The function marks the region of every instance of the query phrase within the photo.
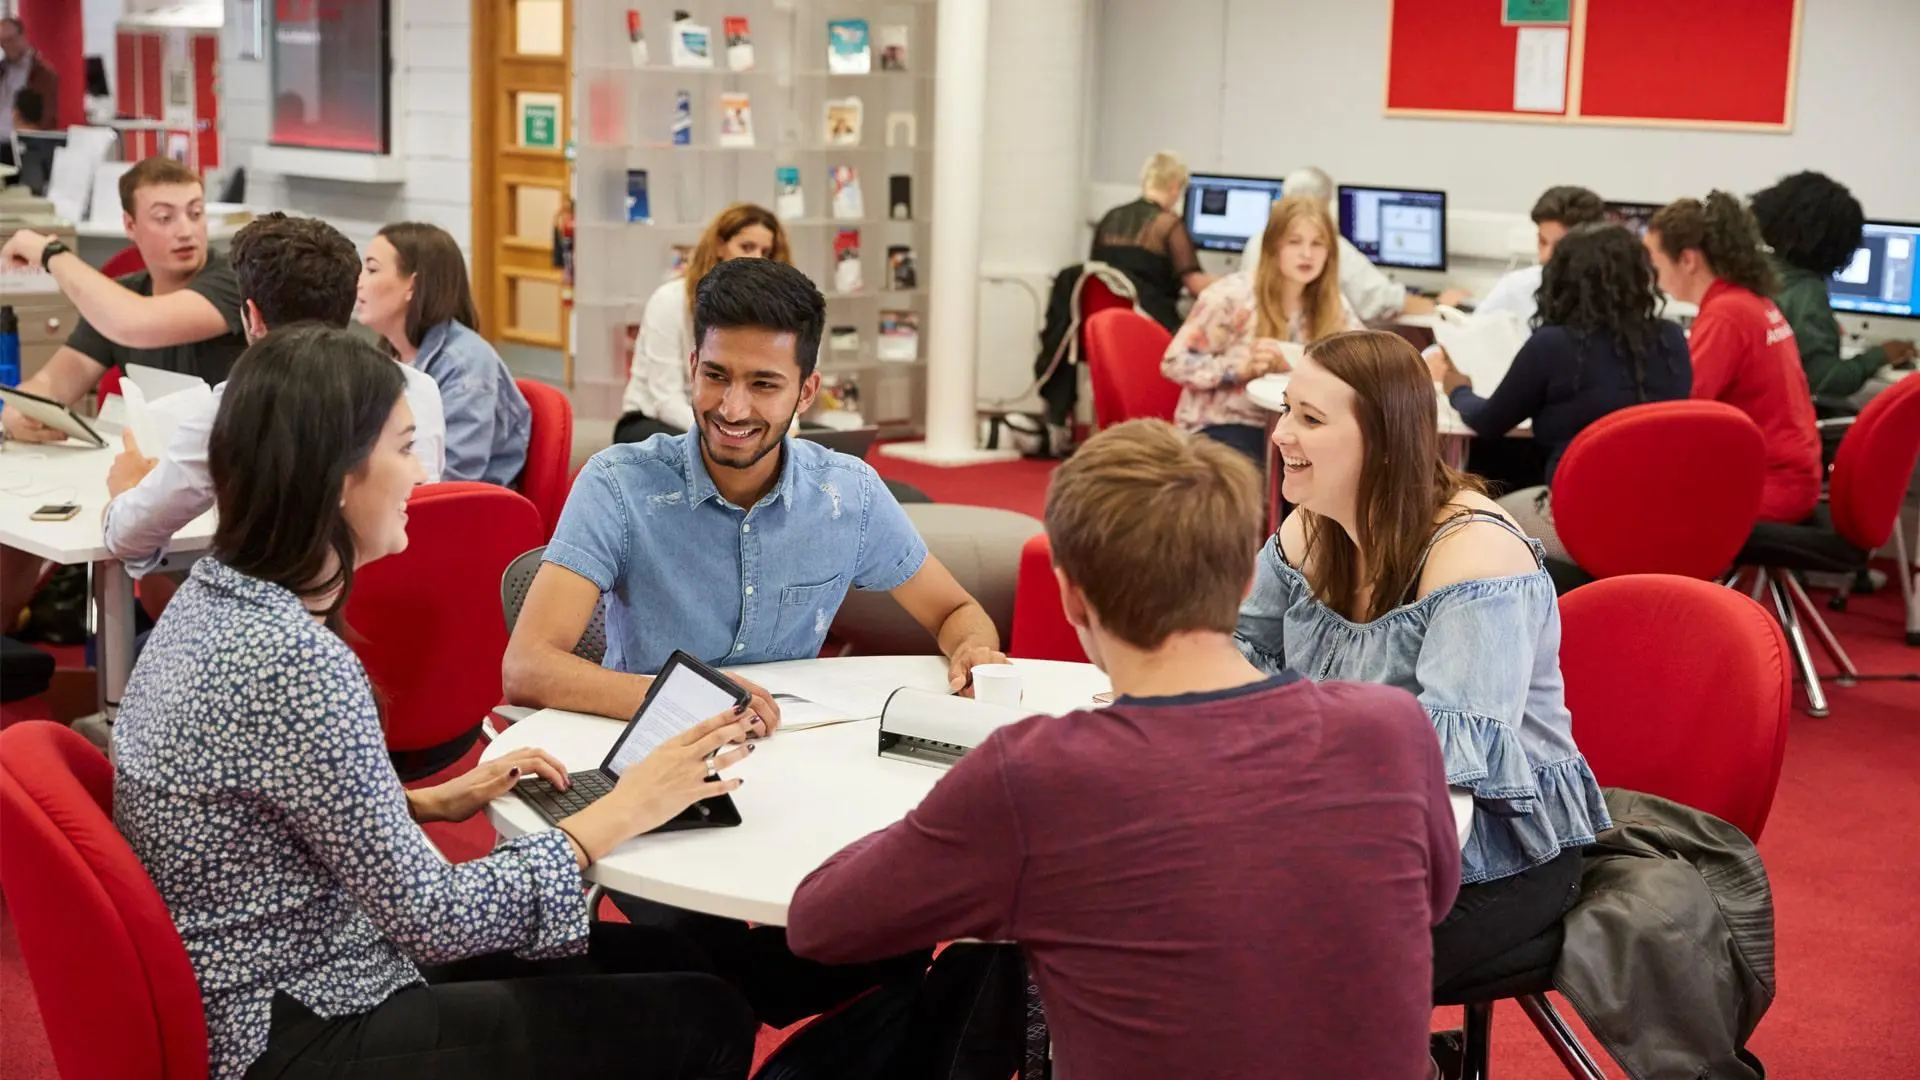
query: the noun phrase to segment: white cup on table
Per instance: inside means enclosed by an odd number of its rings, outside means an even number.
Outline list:
[[[1020,705],[1022,697],[1021,677],[1015,665],[995,663],[974,666],[971,671],[975,701],[987,704],[1012,707]]]

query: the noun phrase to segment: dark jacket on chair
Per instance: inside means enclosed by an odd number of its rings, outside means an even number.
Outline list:
[[[1774,918],[1768,878],[1754,845],[1739,829],[1710,815],[1652,795],[1606,788],[1606,806],[1615,824],[1587,848],[1581,898],[1564,919],[1565,941],[1554,983],[1632,1080],[1758,1080],[1766,1074],[1744,1045],[1775,997]]]

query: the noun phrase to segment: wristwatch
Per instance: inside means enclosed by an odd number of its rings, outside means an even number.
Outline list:
[[[72,250],[63,242],[55,238],[44,247],[40,263],[42,271],[47,270],[51,258],[59,254],[68,252]]]

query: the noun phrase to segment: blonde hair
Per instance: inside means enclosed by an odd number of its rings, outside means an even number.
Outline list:
[[[684,273],[684,281],[688,307],[691,313],[699,281],[723,260],[723,247],[745,228],[757,225],[769,230],[774,240],[767,258],[792,266],[791,245],[780,221],[772,212],[755,204],[739,203],[728,207],[712,220],[688,258]]]
[[[1281,304],[1283,277],[1277,251],[1294,223],[1303,219],[1319,230],[1327,248],[1327,257],[1319,277],[1306,285],[1301,298],[1302,332],[1304,343],[1311,343],[1347,328],[1339,282],[1337,230],[1326,204],[1310,194],[1287,195],[1273,206],[1263,237],[1253,284],[1256,313],[1256,336],[1286,338],[1288,321]]]
[[[1159,151],[1149,156],[1141,168],[1140,182],[1143,193],[1153,193],[1176,194],[1187,185],[1190,175],[1188,167],[1180,155],[1171,151]]]

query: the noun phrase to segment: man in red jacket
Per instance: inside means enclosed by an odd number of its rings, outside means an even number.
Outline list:
[[[1045,512],[1065,609],[1091,659],[1110,675],[1117,697],[1110,707],[1030,720],[999,730],[959,763],[905,820],[847,847],[802,883],[790,907],[788,939],[796,954],[828,962],[863,961],[958,937],[1018,942],[1041,989],[1062,1075],[1110,1080],[1243,1076],[1404,1080],[1426,1074],[1431,985],[1431,925],[1448,912],[1458,887],[1459,849],[1438,743],[1424,710],[1400,689],[1266,675],[1244,660],[1231,638],[1264,533],[1261,487],[1254,467],[1234,451],[1152,420],[1126,423],[1093,438],[1056,472]]]

